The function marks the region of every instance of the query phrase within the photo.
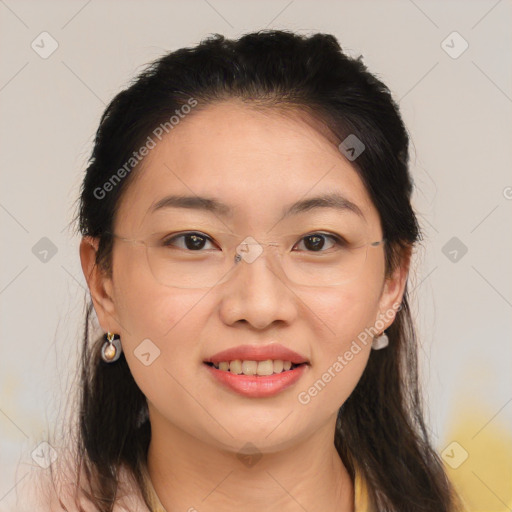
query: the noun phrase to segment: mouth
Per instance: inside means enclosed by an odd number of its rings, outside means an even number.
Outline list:
[[[238,360],[214,362],[210,361],[202,362],[211,379],[223,388],[248,398],[267,398],[272,397],[295,385],[308,370],[309,362],[293,363],[288,360],[268,360],[259,361],[251,360]]]
[[[204,361],[204,364],[214,369],[236,375],[242,375],[258,377],[264,377],[289,372],[301,366],[307,366],[308,362],[298,363],[293,363],[288,360],[276,360],[268,359],[263,361],[249,360],[238,360],[215,362]]]

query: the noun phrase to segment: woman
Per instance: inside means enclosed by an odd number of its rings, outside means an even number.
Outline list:
[[[79,423],[73,505],[59,483],[60,503],[71,509],[84,510],[295,511],[458,511],[457,500],[425,428],[417,379],[416,340],[407,298],[407,281],[412,250],[422,236],[410,203],[412,182],[408,169],[408,135],[388,88],[368,72],[361,60],[346,57],[333,35],[317,34],[307,37],[283,31],[260,31],[231,41],[215,35],[193,48],[176,50],[156,61],[110,103],[102,117],[81,192],[78,220],[81,236],[80,257],[92,299],[87,314],[83,350]],[[93,307],[104,335],[90,339],[89,330]]]

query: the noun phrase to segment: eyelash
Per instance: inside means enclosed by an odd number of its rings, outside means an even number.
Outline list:
[[[338,235],[331,234],[318,232],[314,232],[303,236],[298,243],[302,242],[306,238],[315,236],[319,236],[330,239],[339,247],[344,247],[348,244],[345,239]],[[214,242],[209,236],[203,233],[199,232],[188,232],[173,236],[164,240],[163,245],[167,247],[172,246],[171,241],[172,242],[178,239],[193,235],[197,235],[202,238],[206,239],[212,243]],[[203,252],[202,249],[196,251],[184,248],[190,252]],[[326,252],[324,249],[319,251],[305,251],[308,252]]]

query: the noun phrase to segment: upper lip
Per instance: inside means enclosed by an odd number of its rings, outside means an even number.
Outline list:
[[[212,363],[229,362],[235,360],[251,360],[255,361],[274,360],[278,360],[289,361],[294,364],[309,363],[308,359],[298,353],[279,344],[274,343],[265,345],[242,345],[221,351],[203,361]]]

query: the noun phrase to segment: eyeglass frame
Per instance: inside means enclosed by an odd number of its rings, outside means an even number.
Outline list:
[[[155,276],[149,260],[148,249],[148,239],[134,239],[121,236],[111,231],[105,231],[104,233],[125,242],[144,245],[146,249],[146,259],[149,269],[155,280],[162,285],[170,288],[191,289],[200,289],[201,287],[194,288],[169,285],[163,283]],[[367,242],[356,247],[352,247],[351,250],[373,247],[379,247],[388,241],[384,236],[381,240],[371,242]],[[219,282],[230,272],[235,268],[236,264],[242,260],[242,256],[238,253],[236,253],[234,259],[234,266],[230,268],[214,286]],[[275,242],[262,242],[256,241],[259,246],[270,246],[279,247],[279,244]],[[321,287],[341,286],[350,281],[346,281],[340,284],[326,285],[318,285]],[[192,230],[188,230],[183,233],[175,233],[178,236],[196,232]],[[295,284],[299,284],[288,277],[286,271],[282,268],[283,272],[289,281]],[[299,286],[318,286],[316,285],[306,285],[300,284]],[[238,245],[247,244],[246,242],[242,241]],[[248,236],[243,239],[246,240]],[[197,233],[201,233],[198,230]],[[318,234],[322,234],[319,231]],[[148,235],[149,238],[152,235]]]

